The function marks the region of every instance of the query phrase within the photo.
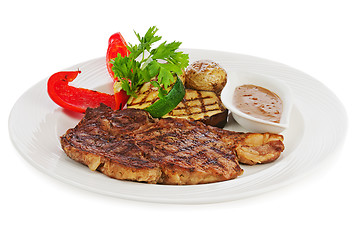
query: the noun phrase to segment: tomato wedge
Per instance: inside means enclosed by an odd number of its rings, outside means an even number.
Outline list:
[[[119,53],[122,57],[126,56],[130,53],[126,46],[127,46],[127,44],[120,32],[117,32],[110,36],[108,43],[108,47],[106,57],[106,64],[109,75],[111,76],[114,82],[114,92],[116,105],[116,109],[122,109],[124,108],[129,97],[124,90],[120,89],[117,87],[115,87],[116,83],[118,79],[114,76],[114,71],[113,73],[112,68],[113,64],[109,62],[114,58],[118,56]]]
[[[82,71],[63,71],[53,74],[49,79],[47,85],[47,89],[49,97],[57,104],[62,107],[69,110],[84,113],[88,107],[94,108],[99,106],[101,102],[115,110],[116,108],[115,97],[112,95],[92,90],[70,86],[68,84],[74,80]]]
[[[128,56],[129,52],[130,53],[126,46],[127,46],[127,44],[120,32],[117,32],[110,36],[108,44],[108,47],[106,57],[106,61],[107,69],[109,73],[113,80],[114,81],[118,80],[117,79],[114,75],[113,71],[112,70],[112,65],[110,62],[113,58],[117,57],[119,53],[122,57]]]

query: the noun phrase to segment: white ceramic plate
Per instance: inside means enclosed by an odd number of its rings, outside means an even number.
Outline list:
[[[48,174],[60,180],[87,190],[124,199],[165,203],[180,203],[187,204],[210,203],[234,200],[256,195],[285,185],[290,183],[311,170],[327,163],[328,158],[343,142],[347,126],[346,112],[336,96],[324,85],[310,76],[299,71],[282,64],[259,58],[245,55],[205,50],[185,49],[189,54],[191,62],[200,59],[211,59],[219,63],[229,72],[240,69],[245,71],[267,75],[282,81],[292,89],[293,95],[293,107],[289,128],[283,132],[286,149],[280,158],[271,164],[251,166],[243,166],[244,174],[236,179],[218,183],[189,186],[176,186],[156,185],[116,180],[108,177],[98,172],[92,172],[87,167],[76,162],[67,157],[61,148],[59,138],[67,129],[75,126],[83,115],[66,111],[54,104],[47,95],[46,86],[47,79],[42,80],[22,95],[14,106],[9,118],[9,133],[14,145],[21,155],[35,167]],[[111,80],[107,73],[104,58],[99,58],[70,67],[65,70],[75,70],[79,68],[82,72],[75,81],[74,85],[90,88],[107,92],[111,92]],[[230,121],[225,128],[238,131],[243,131],[233,120],[230,115]]]

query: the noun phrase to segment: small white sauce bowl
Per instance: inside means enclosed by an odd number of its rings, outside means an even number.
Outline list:
[[[280,133],[288,128],[292,105],[292,96],[291,89],[287,86],[285,82],[276,79],[265,75],[239,71],[235,71],[228,73],[228,81],[221,93],[221,99],[226,108],[231,112],[234,119],[238,123],[245,129],[252,132],[265,133],[263,132]],[[282,101],[283,107],[280,123],[276,123],[256,118],[243,112],[236,108],[233,102],[233,97],[236,87],[240,86],[245,84],[250,84],[259,86],[267,89],[277,94]]]

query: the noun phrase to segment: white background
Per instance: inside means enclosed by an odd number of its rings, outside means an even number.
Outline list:
[[[359,126],[356,120],[359,104],[360,9],[356,0],[326,1],[260,1],[158,1],[62,1],[2,1],[0,5],[1,40],[0,49],[2,94],[1,133],[3,133],[0,208],[0,239],[7,239],[220,239],[359,239],[360,210],[359,205],[359,176],[360,162],[358,146]],[[227,51],[252,55],[280,62],[306,72],[328,86],[339,98],[347,108],[349,125],[346,141],[327,166],[291,185],[263,195],[233,202],[205,205],[165,205],[128,201],[104,196],[76,188],[58,181],[42,173],[23,160],[11,144],[8,134],[8,116],[15,101],[31,86],[55,72],[78,63],[105,55],[108,37],[119,30],[129,42],[135,42],[134,29],[142,34],[151,25],[156,25],[165,39],[183,41],[183,48],[197,48]]]

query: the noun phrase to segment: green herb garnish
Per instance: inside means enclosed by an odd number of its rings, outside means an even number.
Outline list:
[[[145,35],[142,37],[134,31],[140,43],[136,45],[129,44],[127,47],[130,52],[129,56],[122,57],[120,54],[110,62],[113,64],[112,69],[116,77],[120,79],[121,87],[130,96],[137,97],[135,93],[138,87],[147,82],[151,82],[151,84],[159,89],[159,98],[161,99],[168,94],[167,88],[176,81],[175,75],[181,75],[184,68],[186,68],[189,62],[189,56],[180,51],[177,51],[181,43],[176,41],[168,43],[166,41],[160,44],[156,48],[152,48],[153,44],[161,40],[162,37],[155,35],[158,30],[155,26],[149,28]]]

